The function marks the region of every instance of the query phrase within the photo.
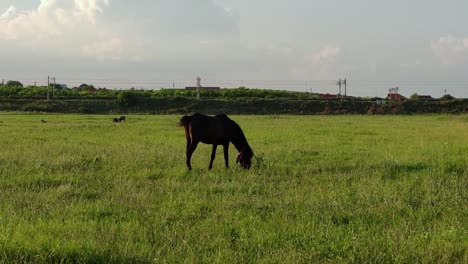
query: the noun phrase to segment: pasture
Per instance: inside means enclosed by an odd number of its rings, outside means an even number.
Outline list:
[[[126,123],[112,123],[113,116],[99,115],[53,115],[0,113],[0,262],[83,262],[106,263],[135,262],[282,263],[289,262],[310,263],[314,262],[431,263],[468,263],[468,115],[386,116],[231,116],[242,128],[255,153],[252,170],[245,171],[235,164],[236,150],[230,147],[231,168],[226,171],[220,147],[212,171],[207,171],[212,146],[200,144],[192,159],[193,171],[189,172],[185,165],[185,138],[183,129],[175,125],[180,116],[129,115]]]

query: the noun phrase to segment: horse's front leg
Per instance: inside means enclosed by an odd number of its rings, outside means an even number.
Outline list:
[[[209,170],[211,170],[213,166],[213,164],[216,154],[217,146],[218,146],[217,144],[213,144],[212,150],[211,159],[209,167]]]
[[[191,158],[193,154],[196,149],[199,142],[191,140],[193,141],[191,143],[187,150],[186,157],[186,164],[189,170],[192,170],[191,162]]]
[[[229,141],[228,143],[223,145],[224,149],[224,154],[225,164],[226,168],[229,168],[229,156],[228,158],[229,150]]]

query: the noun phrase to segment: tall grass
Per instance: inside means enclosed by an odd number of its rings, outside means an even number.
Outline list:
[[[177,116],[129,116],[127,124],[113,124],[110,116],[61,115],[30,115],[3,113],[0,117],[0,262],[148,262],[214,262],[225,263],[248,262],[281,262],[468,263],[468,116],[233,116],[243,129],[255,153],[253,170],[244,171],[234,164],[226,171],[220,149],[213,172],[207,170],[211,146],[200,145],[193,157],[194,170],[190,172],[185,168],[184,131],[175,125]],[[231,164],[235,158],[235,149],[231,148]]]

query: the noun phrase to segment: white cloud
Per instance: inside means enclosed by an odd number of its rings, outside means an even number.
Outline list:
[[[417,61],[402,63],[401,62],[400,67],[404,69],[415,69],[422,66],[422,62],[418,60],[415,60]]]
[[[9,40],[27,39],[40,40],[45,39],[50,36],[57,35],[61,35],[66,32],[71,31],[76,27],[85,24],[96,24],[96,15],[103,12],[102,5],[109,5],[109,0],[74,0],[74,7],[67,9],[63,8],[59,4],[57,0],[42,0],[36,9],[22,12],[18,12],[15,6],[10,6],[0,17],[0,39]]]
[[[312,55],[312,60],[315,64],[322,65],[328,65],[334,63],[341,52],[341,49],[330,44],[329,44],[316,53]]]
[[[10,6],[1,16],[0,14],[0,20],[5,20],[9,19],[15,15],[17,11],[17,10],[14,6]]]
[[[287,66],[287,68],[282,68],[281,71],[294,79],[309,80],[326,80],[338,78],[342,72],[350,70],[345,61],[342,48],[333,44],[327,44],[315,50],[310,51],[302,51],[299,49],[292,49],[292,53],[283,53],[278,62],[280,65]],[[287,61],[286,65],[283,61]]]
[[[23,13],[18,12],[14,6],[11,6],[6,12],[2,14],[0,22],[0,38],[8,40],[15,40],[27,36],[34,39],[40,38],[42,34],[52,35],[58,33],[58,29],[56,23],[54,23],[49,14],[50,2],[45,0],[42,0],[37,10],[35,10]]]
[[[56,0],[41,0],[40,4],[37,10],[38,13],[46,13],[51,9],[52,9],[55,4],[56,4]]]
[[[0,11],[0,49],[11,51],[5,56],[12,58],[15,51],[17,56],[28,58],[35,55],[65,57],[76,60],[75,65],[86,65],[92,62],[88,58],[117,60],[118,59],[139,62],[143,61],[156,64],[163,59],[180,67],[180,62],[198,61],[202,59],[214,59],[221,55],[236,60],[242,51],[232,49],[232,42],[239,42],[238,25],[238,14],[236,9],[225,8],[211,0],[198,0],[144,1],[133,4],[126,0],[40,0],[34,8],[19,10],[14,6],[9,7],[5,12]]]
[[[291,46],[279,45],[275,43],[267,43],[264,48],[264,54],[267,56],[278,56],[280,57],[287,56],[291,55],[294,51],[294,50]]]
[[[117,60],[121,59],[124,47],[123,41],[119,38],[111,38],[113,39],[102,41],[96,42],[86,45],[82,48],[82,52],[84,56],[94,57],[100,60],[109,59]]]
[[[319,50],[305,55],[303,64],[298,68],[294,69],[295,74],[299,76],[304,76],[301,78],[314,79],[325,79],[334,78],[338,75],[339,71],[342,71],[344,66],[337,63],[341,60],[342,49],[341,48],[331,44],[328,44]]]
[[[74,12],[75,16],[80,17],[84,17],[93,24],[97,23],[96,22],[96,14],[103,13],[103,10],[102,5],[109,5],[109,0],[74,0],[75,4],[75,10]]]
[[[435,56],[439,58],[442,65],[445,66],[449,66],[462,64],[468,61],[468,38],[460,39],[454,37],[449,35],[448,37],[442,37],[437,40],[431,42],[431,47],[433,52]]]

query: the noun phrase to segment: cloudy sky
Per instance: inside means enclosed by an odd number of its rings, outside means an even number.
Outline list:
[[[0,0],[0,79],[18,79],[24,82],[43,82],[49,74],[64,82],[92,82],[109,86],[142,86],[146,88],[158,88],[176,82],[177,86],[187,85],[199,75],[210,85],[232,86],[239,85],[305,90],[311,88],[316,91],[335,92],[335,80],[341,77],[349,79],[351,95],[384,95],[390,87],[399,86],[403,94],[409,95],[414,92],[439,96],[446,90],[457,96],[468,97],[468,1],[464,0],[353,0],[134,0]]]

